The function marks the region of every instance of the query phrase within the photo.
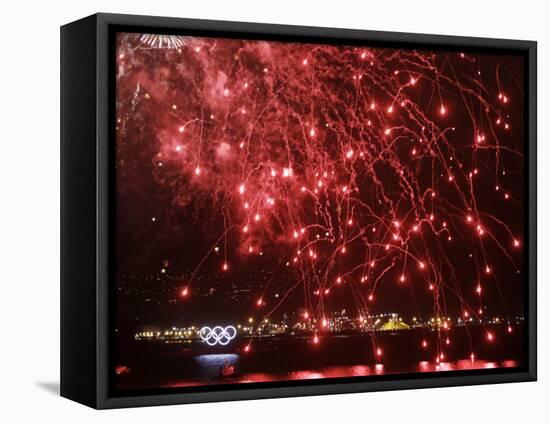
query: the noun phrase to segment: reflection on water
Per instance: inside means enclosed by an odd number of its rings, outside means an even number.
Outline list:
[[[418,365],[417,372],[436,372],[443,371],[466,370],[488,369],[501,368],[516,367],[520,364],[514,360],[505,360],[500,362],[480,360],[463,359],[465,360],[458,360],[454,362],[449,362],[431,363],[427,361],[421,361]]]
[[[445,344],[444,359],[432,349],[422,347],[422,338],[433,336],[434,342],[429,345],[436,345],[437,334],[411,330],[406,332],[377,334],[377,343],[383,346],[383,355],[377,357],[374,353],[370,337],[361,335],[337,336],[324,336],[317,345],[298,337],[279,337],[256,339],[250,352],[244,349],[251,342],[247,339],[238,339],[229,346],[208,347],[199,342],[194,344],[150,343],[132,342],[124,348],[131,353],[119,360],[120,366],[116,374],[117,386],[121,391],[144,388],[175,387],[279,381],[291,381],[357,377],[374,377],[380,375],[496,369],[522,366],[524,358],[522,327],[518,326],[511,334],[503,327],[494,326],[493,330],[496,335],[492,342],[486,342],[486,332],[481,328],[456,328],[453,332],[453,342]],[[473,361],[470,356],[475,352]]]
[[[234,354],[212,354],[199,356],[195,358],[201,367],[203,376],[207,375],[211,380],[179,380],[163,385],[168,388],[195,386],[213,384],[266,382],[294,380],[305,380],[378,375],[404,373],[400,371],[387,371],[382,363],[371,366],[366,365],[338,366],[312,370],[303,370],[280,373],[270,373],[260,372],[234,375],[226,370],[228,366],[234,369],[237,365],[239,356]],[[414,370],[418,372],[439,372],[461,370],[472,370],[516,367],[520,364],[516,360],[493,361],[464,359],[451,362],[442,362],[438,363],[425,361],[420,361]]]
[[[207,379],[219,377],[227,377],[233,375],[235,372],[239,357],[237,354],[208,354],[204,355],[200,355],[193,358],[196,361],[200,378],[207,378]]]

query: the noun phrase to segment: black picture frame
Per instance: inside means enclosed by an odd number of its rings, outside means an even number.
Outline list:
[[[536,187],[537,89],[537,43],[532,41],[523,41],[295,26],[125,15],[99,13],[61,27],[61,395],[97,409],[298,396],[512,382],[535,381],[537,376],[536,267],[537,246]],[[525,94],[526,228],[525,365],[519,368],[441,373],[378,376],[366,381],[353,378],[285,383],[272,382],[250,385],[218,386],[169,391],[146,391],[137,395],[118,395],[112,388],[109,377],[112,366],[109,350],[111,343],[109,327],[113,312],[111,279],[112,275],[113,215],[114,204],[109,183],[113,180],[114,76],[113,34],[118,31],[168,33],[271,40],[308,41],[323,43],[361,44],[469,51],[512,51],[525,56]]]

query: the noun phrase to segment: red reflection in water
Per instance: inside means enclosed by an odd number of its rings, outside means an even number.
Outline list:
[[[295,372],[291,372],[288,376],[288,380],[298,380],[315,379],[319,379],[324,377],[322,373],[321,372],[307,371],[299,371]]]
[[[362,376],[369,376],[387,374],[397,374],[401,372],[388,371],[383,364],[377,364],[373,366],[359,365],[343,367],[331,367],[314,370],[302,370],[279,374],[263,373],[249,373],[240,375],[236,375],[204,381],[179,381],[165,385],[165,387],[184,387],[217,384],[251,383],[260,382],[308,380]],[[416,371],[421,372],[439,372],[461,370],[489,369],[511,367],[516,367],[520,364],[514,360],[507,360],[500,362],[496,362],[481,360],[464,359],[453,362],[435,362],[423,361],[419,362]]]
[[[119,375],[125,374],[130,372],[130,368],[124,365],[118,365],[117,367],[116,365],[115,372],[118,376]]]
[[[163,387],[168,388],[183,388],[197,386],[202,386],[207,385],[210,383],[206,381],[176,381],[178,382],[169,383],[163,386]]]
[[[507,360],[500,363],[482,360],[468,360],[460,360],[453,362],[445,362],[433,363],[426,361],[421,361],[416,369],[420,372],[435,372],[442,371],[465,370],[488,369],[492,369],[502,367],[517,367],[519,363],[514,360]]]
[[[238,380],[239,383],[249,383],[260,382],[271,381],[275,380],[272,375],[265,373],[252,373],[244,375],[242,379]]]

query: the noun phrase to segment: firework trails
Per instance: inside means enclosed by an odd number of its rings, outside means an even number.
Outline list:
[[[496,362],[509,358],[521,362],[523,357],[507,352],[507,339],[522,329],[523,299],[524,176],[523,60],[520,56],[388,48],[122,33],[116,41],[116,77],[117,325],[122,335],[135,339],[164,337],[208,348],[201,340],[203,326],[220,339],[230,324],[236,335],[223,351],[245,357],[269,353],[271,342],[297,342],[297,355],[312,356],[322,350],[331,366],[339,366],[335,334],[357,337],[365,348],[351,361],[388,370],[406,354],[418,355],[432,371],[453,360]],[[389,331],[410,340],[411,348],[390,348]],[[119,361],[130,355],[133,347],[121,341],[117,351]],[[237,378],[233,364],[226,364],[218,382],[225,376]],[[296,372],[281,379],[300,379]],[[186,374],[177,374],[177,379],[193,379]],[[369,374],[343,371],[337,375]],[[253,381],[275,380],[267,375]],[[193,384],[207,383],[198,376]]]

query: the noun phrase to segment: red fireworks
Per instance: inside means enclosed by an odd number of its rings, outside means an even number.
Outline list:
[[[206,264],[216,261],[219,272],[232,272],[236,264],[267,254],[273,259],[273,278],[253,297],[261,321],[283,304],[287,294],[272,300],[271,291],[292,292],[301,287],[303,319],[315,321],[319,331],[326,330],[331,289],[351,289],[359,315],[367,315],[379,289],[389,282],[406,288],[419,285],[433,301],[431,312],[444,317],[446,297],[452,295],[460,303],[464,319],[483,313],[482,286],[488,279],[497,282],[487,248],[497,250],[509,266],[519,272],[521,238],[504,219],[480,207],[481,188],[490,183],[504,200],[515,199],[506,188],[506,153],[521,157],[522,151],[511,139],[512,121],[508,107],[515,102],[500,85],[498,65],[493,75],[482,75],[482,55],[345,46],[181,37],[159,41],[136,34],[119,34],[117,46],[117,143],[131,149],[139,142],[149,142],[152,174],[159,185],[171,189],[174,207],[193,207],[195,198],[206,198],[223,226],[192,271],[179,295],[185,299]],[[456,242],[472,253],[469,263],[462,262],[452,252]],[[468,266],[475,276],[463,281],[452,269]],[[283,272],[295,282],[289,286],[277,285],[275,276]],[[437,361],[446,357],[439,349],[450,343],[446,333],[438,341]],[[373,350],[377,360],[383,355],[381,347]],[[491,86],[492,80],[498,81],[497,96]],[[494,335],[487,331],[487,340],[492,343]],[[320,342],[316,331],[312,343]]]

